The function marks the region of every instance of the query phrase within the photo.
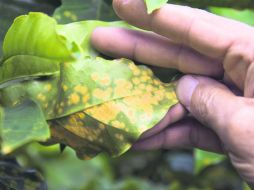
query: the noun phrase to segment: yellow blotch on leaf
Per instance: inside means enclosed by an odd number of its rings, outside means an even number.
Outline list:
[[[139,78],[133,78],[132,80],[133,84],[137,85],[141,82]]]
[[[106,125],[105,125],[101,123],[99,123],[99,128],[102,130],[106,128]]]
[[[64,11],[64,16],[67,17],[71,16],[71,12],[69,11]]]
[[[63,112],[63,108],[58,108],[57,113],[58,111],[58,115],[59,114]]]
[[[114,121],[119,112],[119,110],[115,109],[115,104],[113,102],[109,102],[107,103],[106,103],[96,106],[86,109],[85,112],[92,117],[93,117],[106,124],[109,124],[113,119]]]
[[[112,90],[113,89],[109,88],[105,90],[97,89],[96,88],[93,92],[93,96],[97,98],[97,99],[106,100],[109,98],[110,98],[110,97],[112,93]]]
[[[160,85],[162,83],[157,79],[155,80],[154,81],[155,86],[156,85]]]
[[[87,94],[82,97],[82,101],[83,103],[87,103],[89,99],[89,94]]]
[[[77,118],[73,115],[71,115],[68,120],[68,123],[73,126],[74,124],[75,126],[77,122]]]
[[[157,99],[157,101],[160,101],[164,99],[165,97],[165,95],[166,93],[164,89],[162,90],[158,90],[153,93],[155,93],[155,97],[154,95],[155,99]]]
[[[134,73],[133,74],[137,76],[138,75],[141,73],[139,69],[135,64],[131,63],[129,65],[130,70]]]
[[[142,84],[139,85],[138,88],[143,90],[146,89],[146,85],[142,83]]]
[[[67,85],[63,85],[62,87],[64,91],[67,91],[68,89]]]
[[[40,94],[37,95],[37,99],[40,101],[45,101],[46,100],[46,96],[40,93]]]
[[[142,101],[147,103],[151,105],[157,105],[159,103],[157,99],[150,93],[147,93],[142,96]]]
[[[45,103],[43,106],[45,109],[48,108],[48,103]]]
[[[45,87],[46,90],[49,91],[52,89],[52,85],[51,84],[47,84]]]
[[[121,134],[115,134],[115,138],[116,138],[121,141],[124,140],[124,136]]]
[[[143,76],[139,79],[143,82],[146,82],[150,80],[151,80],[151,78],[145,75],[146,76]]]
[[[97,82],[103,86],[107,86],[110,85],[111,81],[110,77],[106,74],[101,75],[98,73],[92,73],[91,77],[92,79],[93,80]]]
[[[84,119],[85,118],[85,114],[83,112],[79,112],[78,114],[77,112],[77,116],[80,118],[78,119]]]
[[[78,85],[74,88],[75,91],[83,95],[87,94],[88,92],[88,90],[86,86]]]
[[[125,104],[130,106],[130,107],[138,109],[150,114],[151,113],[153,113],[153,104],[155,100],[152,99],[152,98],[144,96],[145,95],[140,95],[142,96],[138,96],[126,98],[123,101]]]
[[[119,79],[115,81],[116,86],[114,90],[114,92],[116,95],[117,96],[125,96],[132,90],[133,86],[134,85],[130,82],[126,80],[123,79]]]
[[[146,91],[150,92],[153,91],[153,86],[151,85],[147,85],[146,87]]]
[[[114,127],[120,129],[125,129],[125,123],[121,122],[117,120],[113,120],[115,121],[111,122],[113,126]]]
[[[72,22],[73,21],[77,21],[78,19],[78,17],[76,15],[72,14],[71,17]]]
[[[111,81],[110,82],[110,77],[107,75],[105,75],[101,77],[99,81],[102,85],[107,86],[109,85]]]
[[[169,99],[173,100],[177,100],[177,97],[175,92],[167,92],[165,96]]]
[[[64,13],[63,13],[65,17],[69,18],[73,21],[77,21],[78,20],[77,16],[69,11],[64,11]]]
[[[80,102],[80,96],[78,94],[74,93],[72,93],[69,97],[69,104],[76,104]]]
[[[96,81],[99,80],[99,76],[100,77],[98,73],[92,73],[91,76],[92,80]]]

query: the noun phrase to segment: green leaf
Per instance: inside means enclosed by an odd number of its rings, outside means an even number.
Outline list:
[[[199,173],[200,172],[207,167],[212,165],[217,164],[223,161],[226,157],[223,155],[218,154],[205,151],[199,150],[200,149],[195,149],[194,156],[195,154],[195,173]]]
[[[65,37],[69,42],[69,43],[73,43],[76,44],[83,57],[97,57],[100,53],[93,49],[90,43],[90,38],[93,31],[96,27],[101,26],[108,27],[112,26],[125,28],[134,29],[136,28],[131,26],[125,22],[121,21],[108,22],[89,20],[91,21],[83,21],[71,23],[63,25],[57,25],[56,29],[58,34]]]
[[[243,22],[248,23],[246,24],[254,25],[254,21],[253,19],[254,15],[254,11],[249,9],[242,10],[238,10],[230,8],[224,8],[214,7],[210,7],[209,10],[213,13],[217,14],[221,16],[233,19]]]
[[[148,13],[150,14],[157,9],[161,8],[162,6],[166,4],[168,0],[144,0],[146,4]]]
[[[41,110],[37,105],[37,104],[32,101],[26,101],[22,103],[11,107],[1,108],[1,121],[2,121],[1,125],[2,145],[2,149],[3,153],[9,153],[20,146],[32,141],[44,141],[50,137],[50,133],[49,128],[44,118],[43,114]]]
[[[54,16],[59,23],[64,24],[78,21],[87,20],[99,20],[108,21],[119,20],[114,12],[114,11],[111,5],[107,4],[104,0],[85,0],[87,1],[81,0],[71,0],[73,1],[67,0],[62,0],[62,5],[55,11]]]
[[[38,0],[20,1],[13,0],[10,0],[6,1],[0,1],[0,10],[1,14],[0,21],[1,26],[0,29],[0,58],[2,55],[2,42],[6,33],[8,29],[11,25],[14,19],[18,16],[23,14],[27,14],[30,11],[39,11],[44,12],[48,14],[50,14],[53,12],[54,8],[55,7],[43,1],[38,2]]]
[[[56,61],[38,57],[34,56],[24,55],[18,55],[12,57],[8,59],[1,65],[0,66],[0,84],[2,84],[12,80],[16,80],[17,79],[22,80],[26,80],[27,78],[44,76],[48,76],[53,75],[59,72],[60,68],[60,64]]]
[[[56,29],[56,20],[52,19],[46,15],[41,13],[31,13],[28,15],[24,15],[16,18],[13,24],[8,31],[5,37],[3,45],[4,60],[17,55],[26,55],[37,56],[42,58],[46,58],[59,61],[64,61],[71,60],[73,56],[72,53],[76,51],[75,44],[68,44],[66,40],[63,36],[58,35]]]
[[[251,190],[251,189],[247,183],[244,183],[244,185],[243,190]]]

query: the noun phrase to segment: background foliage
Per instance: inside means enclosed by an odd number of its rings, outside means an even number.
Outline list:
[[[165,190],[179,190],[183,189],[194,190],[226,190],[228,189],[233,190],[244,189],[243,183],[228,161],[218,155],[205,153],[200,151],[172,151],[164,150],[148,152],[142,152],[136,153],[131,151],[119,158],[110,158],[106,155],[101,155],[90,161],[82,161],[77,159],[74,152],[68,148],[61,154],[58,146],[45,147],[38,144],[30,144],[14,153],[12,157],[17,157],[18,163],[11,158],[2,157],[0,164],[0,189],[46,189],[59,190],[137,190],[148,190],[152,189]],[[112,0],[62,0],[62,6],[60,0],[31,0],[27,1],[19,0],[0,0],[0,44],[6,32],[15,17],[19,15],[28,13],[30,11],[40,11],[54,16],[61,23],[67,23],[82,20],[93,19],[109,21],[118,20],[111,6]],[[224,0],[218,1],[183,1],[179,0],[174,2],[196,6],[224,16],[239,20],[250,24],[254,24],[253,20],[254,12],[250,8],[253,6],[251,1]],[[165,79],[169,73],[165,70],[156,68],[155,72],[160,78]],[[23,168],[34,168],[37,170],[25,169]],[[241,8],[241,10],[231,8]]]

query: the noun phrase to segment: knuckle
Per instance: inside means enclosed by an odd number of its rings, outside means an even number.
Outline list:
[[[188,25],[187,25],[184,34],[185,32],[185,35],[183,39],[183,43],[186,44],[191,44],[191,35],[193,31],[194,28],[195,30],[195,25],[201,21],[195,16],[192,16],[189,21]]]
[[[203,123],[205,124],[210,123],[210,110],[214,110],[212,109],[216,106],[215,103],[215,98],[217,98],[218,94],[219,94],[218,89],[211,86],[208,87],[201,84],[196,90],[194,93],[196,93],[194,96],[194,100],[191,102],[199,102],[199,103],[195,105],[191,105],[191,110],[192,110],[194,115]]]
[[[236,66],[238,66],[235,64],[243,63],[247,65],[247,66],[251,64],[254,60],[254,44],[252,41],[243,39],[244,38],[240,38],[239,40],[234,41],[229,48],[225,57],[224,65],[224,69],[227,71],[229,71]]]

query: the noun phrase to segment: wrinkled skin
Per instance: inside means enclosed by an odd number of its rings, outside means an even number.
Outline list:
[[[142,138],[134,145],[134,149],[143,150],[163,148],[198,148],[209,151],[227,154],[242,177],[254,188],[254,102],[253,98],[254,94],[254,46],[254,28],[245,24],[217,16],[202,10],[168,4],[150,15],[147,14],[143,0],[113,0],[114,8],[119,17],[133,25],[152,32],[134,31],[117,28],[97,28],[94,32],[92,38],[93,46],[107,55],[115,57],[124,57],[148,64],[177,69],[186,74],[178,83],[177,91],[178,97],[181,103],[172,108],[161,122],[151,130],[144,134]]]

